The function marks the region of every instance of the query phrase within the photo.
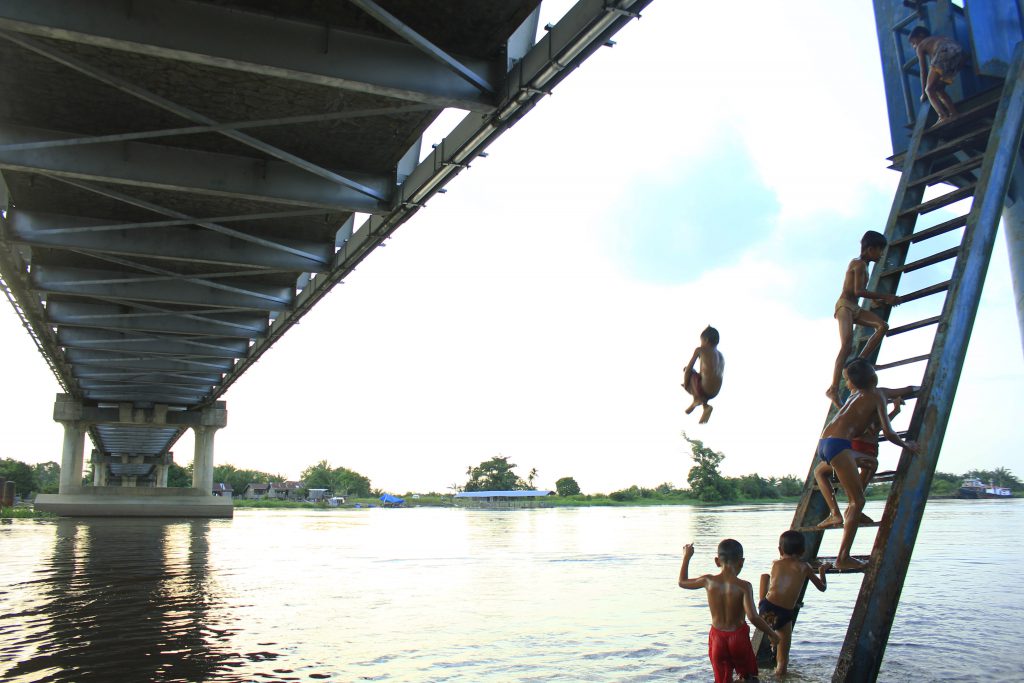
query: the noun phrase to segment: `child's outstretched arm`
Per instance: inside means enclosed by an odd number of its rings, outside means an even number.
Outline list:
[[[830,565],[827,563],[823,563],[818,567],[817,574],[809,564],[805,564],[805,571],[808,579],[819,591],[824,592],[827,587],[826,572]]]
[[[881,392],[875,391],[873,398],[876,404],[876,410],[883,433],[888,440],[904,449],[909,450],[913,453],[917,453],[919,449],[917,443],[912,441],[906,442],[902,440],[894,430],[889,419],[886,409],[886,400],[884,396]]]
[[[853,269],[854,280],[853,285],[854,295],[861,298],[879,300],[886,304],[893,306],[898,305],[900,299],[895,295],[872,291],[866,289],[867,281],[867,267],[863,262],[859,262]]]
[[[743,600],[744,609],[747,617],[752,624],[767,635],[773,644],[778,644],[780,639],[778,633],[766,622],[758,614],[754,607],[752,586],[748,583],[744,582],[746,586],[744,591]]]
[[[919,43],[915,50],[919,64],[921,87],[922,92],[920,98],[921,103],[927,101],[926,85],[927,83],[927,71],[924,51]]]
[[[706,588],[706,576],[702,576],[697,578],[688,578],[688,566],[694,552],[693,543],[685,544],[683,559],[680,571],[678,584],[680,588],[691,589]]]

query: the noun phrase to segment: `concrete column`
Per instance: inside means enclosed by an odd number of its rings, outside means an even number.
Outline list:
[[[205,495],[212,496],[214,451],[214,436],[217,430],[225,426],[227,421],[227,412],[224,402],[217,402],[214,406],[203,410],[201,415],[200,424],[193,428],[195,435],[195,447],[193,465],[193,488],[203,491]]]
[[[102,487],[107,485],[107,464],[103,454],[98,449],[93,449],[91,459],[93,471],[93,487]]]
[[[84,442],[86,426],[82,421],[83,409],[82,404],[69,395],[63,394],[58,394],[54,407],[54,420],[62,423],[64,427],[64,434],[59,485],[59,493],[64,494],[80,487],[83,472]]]
[[[161,488],[166,488],[168,483],[168,478],[170,466],[173,461],[173,453],[168,452],[162,455],[156,470],[155,486]]]
[[[1007,246],[1013,291],[1016,305],[1022,348],[1024,348],[1024,201],[1020,201],[1004,208],[1003,215],[1003,228]]]

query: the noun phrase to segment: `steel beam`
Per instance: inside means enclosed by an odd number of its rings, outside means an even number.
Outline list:
[[[408,44],[349,31],[203,3],[178,0],[150,0],[133,4],[128,12],[122,0],[7,0],[0,4],[0,29],[223,69],[227,69],[431,104],[439,108],[451,107],[484,112],[493,110],[493,100],[461,77]],[[504,72],[494,63],[462,58],[461,62],[478,74],[496,75]]]
[[[88,252],[227,265],[256,268],[260,267],[301,272],[315,272],[321,270],[333,254],[333,244],[291,241],[278,238],[279,243],[300,252],[317,255],[317,259],[305,258],[296,254],[204,230],[199,231],[185,227],[136,230],[128,239],[121,231],[107,230],[92,232],[89,228],[110,225],[108,220],[51,214],[15,209],[8,213],[9,239],[15,243]],[[80,231],[68,232],[79,227]]]
[[[91,297],[129,302],[136,301],[235,308],[266,311],[286,311],[294,297],[294,289],[270,286],[246,282],[245,289],[259,294],[253,295],[223,291],[192,282],[182,281],[168,282],[167,278],[139,277],[121,272],[58,266],[36,265],[30,275],[33,287],[42,292],[64,294],[77,297]]]
[[[67,349],[73,348],[105,350],[132,353],[148,352],[153,354],[174,356],[195,354],[202,356],[228,358],[237,358],[247,350],[248,344],[247,340],[202,338],[206,341],[199,342],[175,335],[156,336],[91,329],[61,328],[58,332],[58,342]]]
[[[15,151],[0,151],[0,168],[25,172],[35,172],[62,177],[207,195],[231,197],[290,205],[313,207],[334,211],[375,213],[385,208],[384,203],[351,189],[312,175],[283,162],[135,142],[92,144],[84,148],[55,148]],[[67,133],[0,123],[0,144],[75,137]],[[385,195],[391,191],[391,179],[349,172],[351,177]]]
[[[91,350],[68,349],[66,353],[69,361],[74,363],[75,371],[143,371],[166,372],[227,372],[234,364],[228,360],[219,360],[211,361],[195,359],[186,360],[154,356],[143,356],[138,354],[107,352]]]
[[[195,336],[204,336],[251,339],[265,332],[268,325],[267,316],[249,313],[232,313],[206,309],[191,309],[187,311],[149,311],[133,306],[55,299],[51,299],[46,306],[46,315],[49,323],[63,327],[72,327],[127,331],[185,334]]]

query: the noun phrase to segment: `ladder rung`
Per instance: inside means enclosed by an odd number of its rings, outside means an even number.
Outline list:
[[[917,156],[916,161],[922,161],[937,157],[961,148],[968,143],[983,137],[987,139],[991,129],[987,125],[981,128],[976,129],[965,134],[960,137],[940,145]]]
[[[898,238],[896,238],[890,242],[890,246],[897,246],[906,243],[917,243],[948,232],[966,225],[968,214],[960,216],[928,228],[915,233]]]
[[[835,573],[863,573],[864,569],[865,568],[841,570],[834,567],[836,559],[835,557],[821,557],[810,563],[815,569],[823,563],[827,562],[832,566],[826,573],[830,574]],[[870,555],[860,555],[858,556],[851,556],[853,559],[860,560],[866,563],[870,561]]]
[[[877,472],[872,477],[869,483],[871,484],[878,483],[884,483],[893,481],[897,472],[893,469],[888,471]]]
[[[956,257],[959,252],[959,247],[954,247],[918,260],[883,272],[880,277],[885,277],[893,274],[910,272]]]
[[[900,216],[916,214],[924,214],[942,207],[947,206],[968,197],[973,196],[976,185],[977,184],[973,183],[923,203],[911,207],[900,212]]]
[[[950,279],[949,280],[924,288],[908,294],[899,296],[899,300],[900,304],[911,301],[923,298],[948,290],[951,283]]]
[[[958,116],[941,124],[937,124],[925,132],[925,135],[932,135],[946,133],[974,120],[979,118],[988,113],[994,114],[998,104],[1001,90],[997,85],[977,98],[982,100],[979,104],[965,111],[961,111]]]
[[[879,371],[927,360],[930,358],[930,354],[926,354],[888,363],[875,365],[876,372]]]
[[[810,533],[822,531],[826,531],[834,529],[838,530],[842,530],[842,526],[829,527],[825,529],[820,529],[816,526],[809,526],[805,527],[800,527],[793,530],[802,533]],[[862,523],[857,525],[857,529],[868,527],[876,527],[880,526],[880,521],[874,521],[869,523]]]
[[[970,170],[981,166],[983,159],[983,155],[979,155],[975,157],[932,173],[910,183],[909,187],[914,187],[922,184],[931,185],[938,183]]]
[[[893,336],[925,327],[935,324],[941,321],[941,316],[936,316],[931,318],[925,319],[904,325],[889,329],[886,334],[887,337]]]

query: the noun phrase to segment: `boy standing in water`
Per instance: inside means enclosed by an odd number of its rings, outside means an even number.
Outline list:
[[[787,673],[788,662],[795,609],[806,578],[821,592],[827,588],[825,574],[828,568],[827,564],[820,565],[816,573],[809,564],[802,559],[805,549],[805,540],[802,533],[789,529],[781,535],[779,543],[780,559],[774,560],[770,574],[761,574],[758,614],[777,631],[780,640],[777,647],[775,675],[781,677]]]
[[[850,261],[845,274],[841,294],[835,306],[834,318],[838,321],[841,345],[835,362],[832,382],[825,395],[839,408],[839,385],[842,369],[852,349],[854,323],[874,328],[875,331],[866,344],[860,354],[862,358],[871,354],[878,346],[889,327],[882,318],[868,310],[858,306],[858,298],[874,299],[891,306],[899,305],[899,298],[895,295],[867,290],[867,264],[879,261],[887,242],[883,235],[875,231],[867,231],[861,239],[861,256]]]
[[[886,438],[901,447],[914,453],[918,451],[917,443],[902,441],[892,428],[886,410],[886,397],[877,387],[877,376],[872,365],[862,357],[849,362],[843,372],[853,393],[825,428],[819,441],[817,452],[818,457],[833,468],[849,501],[843,522],[843,533],[835,564],[836,568],[846,570],[861,569],[864,563],[851,557],[850,553],[864,504],[864,488],[856,466],[857,452],[853,450],[852,439],[861,436],[876,418]]]
[[[721,388],[724,370],[724,358],[717,348],[720,339],[719,332],[709,325],[700,335],[701,344],[695,350],[685,371],[682,385],[685,390],[693,396],[693,402],[684,412],[689,415],[699,405],[703,405],[703,411],[698,423],[703,424],[708,422],[713,409],[709,404],[710,400],[717,396]],[[694,369],[697,359],[700,358],[700,373]]]
[[[951,84],[964,63],[966,56],[961,45],[953,39],[943,36],[931,36],[929,30],[923,26],[916,26],[909,36],[909,43],[916,53],[919,64],[922,92],[921,101],[929,101],[938,116],[938,123],[945,123],[958,115],[952,100],[945,91],[945,86]],[[926,56],[929,66],[926,72]]]
[[[719,544],[715,563],[721,570],[717,575],[706,574],[698,578],[688,578],[688,566],[694,552],[693,543],[684,546],[684,555],[678,581],[679,587],[687,589],[705,588],[712,619],[709,635],[709,655],[713,668],[716,683],[731,683],[733,670],[746,681],[757,681],[757,664],[750,641],[750,633],[743,614],[770,638],[773,643],[779,643],[779,635],[755,612],[751,584],[738,578],[744,562],[742,546],[737,540],[725,539]]]

